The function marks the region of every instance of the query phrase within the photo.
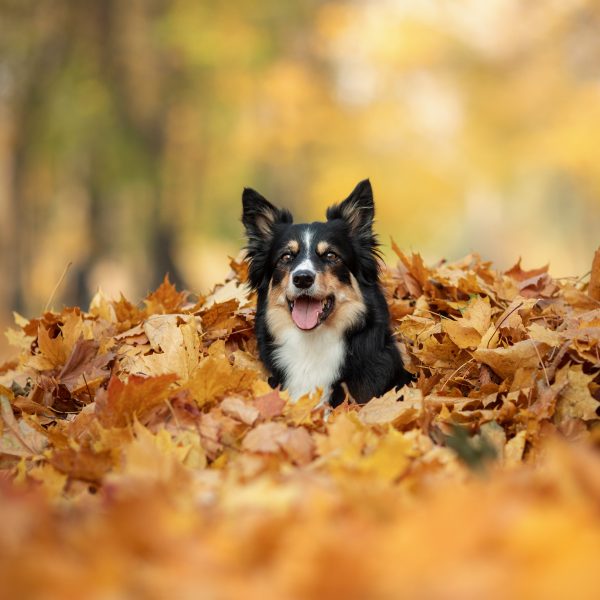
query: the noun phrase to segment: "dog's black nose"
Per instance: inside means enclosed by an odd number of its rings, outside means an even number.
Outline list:
[[[302,289],[306,289],[312,286],[315,278],[313,273],[309,271],[299,271],[293,275],[293,282],[296,287]]]

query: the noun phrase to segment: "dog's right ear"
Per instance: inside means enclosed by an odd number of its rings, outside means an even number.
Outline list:
[[[251,287],[257,289],[264,280],[270,244],[273,238],[275,226],[284,223],[293,223],[293,218],[290,212],[284,209],[279,209],[274,206],[260,194],[251,188],[244,188],[242,199],[243,208],[242,221],[245,228],[248,242],[246,248],[246,256],[249,262],[249,278]]]
[[[254,238],[266,240],[272,237],[274,225],[278,223],[292,223],[292,215],[286,210],[282,210],[278,209],[274,206],[260,194],[251,188],[244,188],[242,196],[243,211],[242,220],[245,227],[248,239]]]

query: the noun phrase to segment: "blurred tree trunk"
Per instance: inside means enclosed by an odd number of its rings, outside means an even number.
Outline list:
[[[37,202],[28,189],[28,180],[32,161],[31,151],[35,146],[34,140],[38,134],[36,127],[46,90],[68,51],[70,40],[68,36],[53,35],[44,38],[34,52],[30,53],[19,72],[19,81],[9,105],[13,125],[12,132],[12,160],[10,164],[9,193],[6,203],[9,208],[7,217],[12,220],[7,226],[9,250],[4,256],[8,278],[6,282],[8,289],[6,293],[9,299],[9,307],[19,312],[26,312],[34,308],[28,298],[27,292],[33,259],[36,252],[36,222],[39,216]]]
[[[152,273],[150,281],[139,282],[142,289],[156,286],[167,271],[180,287],[184,283],[174,260],[175,228],[168,211],[161,210],[162,194],[161,167],[165,145],[164,125],[167,107],[168,88],[176,74],[162,63],[160,55],[149,42],[152,34],[152,17],[166,5],[160,0],[123,2],[86,0],[75,2],[57,0],[52,6],[51,19],[42,36],[32,30],[32,50],[18,66],[18,78],[13,97],[7,109],[14,127],[6,137],[13,140],[6,153],[13,158],[7,164],[6,188],[0,203],[3,292],[2,304],[24,313],[43,309],[27,295],[36,254],[38,235],[44,233],[41,198],[31,191],[32,170],[35,166],[36,140],[48,125],[47,93],[52,90],[65,67],[66,60],[83,50],[90,54],[80,58],[92,65],[92,72],[99,76],[102,88],[108,91],[119,129],[126,132],[143,157],[148,185],[147,205],[139,207],[140,219],[135,223],[145,247]],[[73,269],[68,277],[74,285],[63,284],[62,297],[68,303],[87,304],[92,293],[87,276],[98,262],[118,249],[120,232],[111,212],[119,186],[119,181],[107,181],[105,159],[111,152],[111,131],[81,143],[83,156],[78,156],[78,164],[59,164],[59,168],[73,170],[68,176],[82,185],[87,195],[89,251],[78,261],[75,255]],[[29,18],[23,10],[15,9],[14,20]],[[137,48],[130,48],[129,36],[136,39]],[[136,88],[142,79],[145,88]]]

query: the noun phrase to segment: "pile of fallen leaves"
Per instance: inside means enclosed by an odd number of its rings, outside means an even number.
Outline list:
[[[125,299],[110,301],[98,292],[87,312],[73,307],[29,320],[19,317],[7,335],[21,356],[0,368],[0,582],[6,598],[394,598],[593,597],[597,597],[597,569],[600,559],[600,401],[600,256],[588,279],[553,279],[546,268],[524,270],[520,264],[501,274],[477,256],[428,268],[418,255],[406,256],[395,247],[400,262],[383,273],[395,330],[408,369],[416,374],[415,383],[358,407],[349,399],[329,414],[318,406],[319,394],[291,403],[285,392],[268,388],[253,337],[255,299],[247,293],[245,264],[233,260],[231,277],[206,297],[193,298],[165,281],[138,306]]]

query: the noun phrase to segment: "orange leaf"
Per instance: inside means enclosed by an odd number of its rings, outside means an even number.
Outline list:
[[[159,287],[155,291],[148,295],[144,302],[146,305],[148,315],[157,314],[166,314],[179,312],[187,299],[188,294],[184,291],[178,292],[173,284],[169,280],[168,273]]]
[[[161,375],[161,376],[147,378],[131,375],[127,383],[122,382],[116,375],[112,377],[106,390],[97,393],[95,412],[100,424],[105,427],[125,427],[132,423],[134,415],[140,418],[151,409],[160,405],[168,398],[172,391],[171,384],[177,380],[177,376],[172,374]]]

